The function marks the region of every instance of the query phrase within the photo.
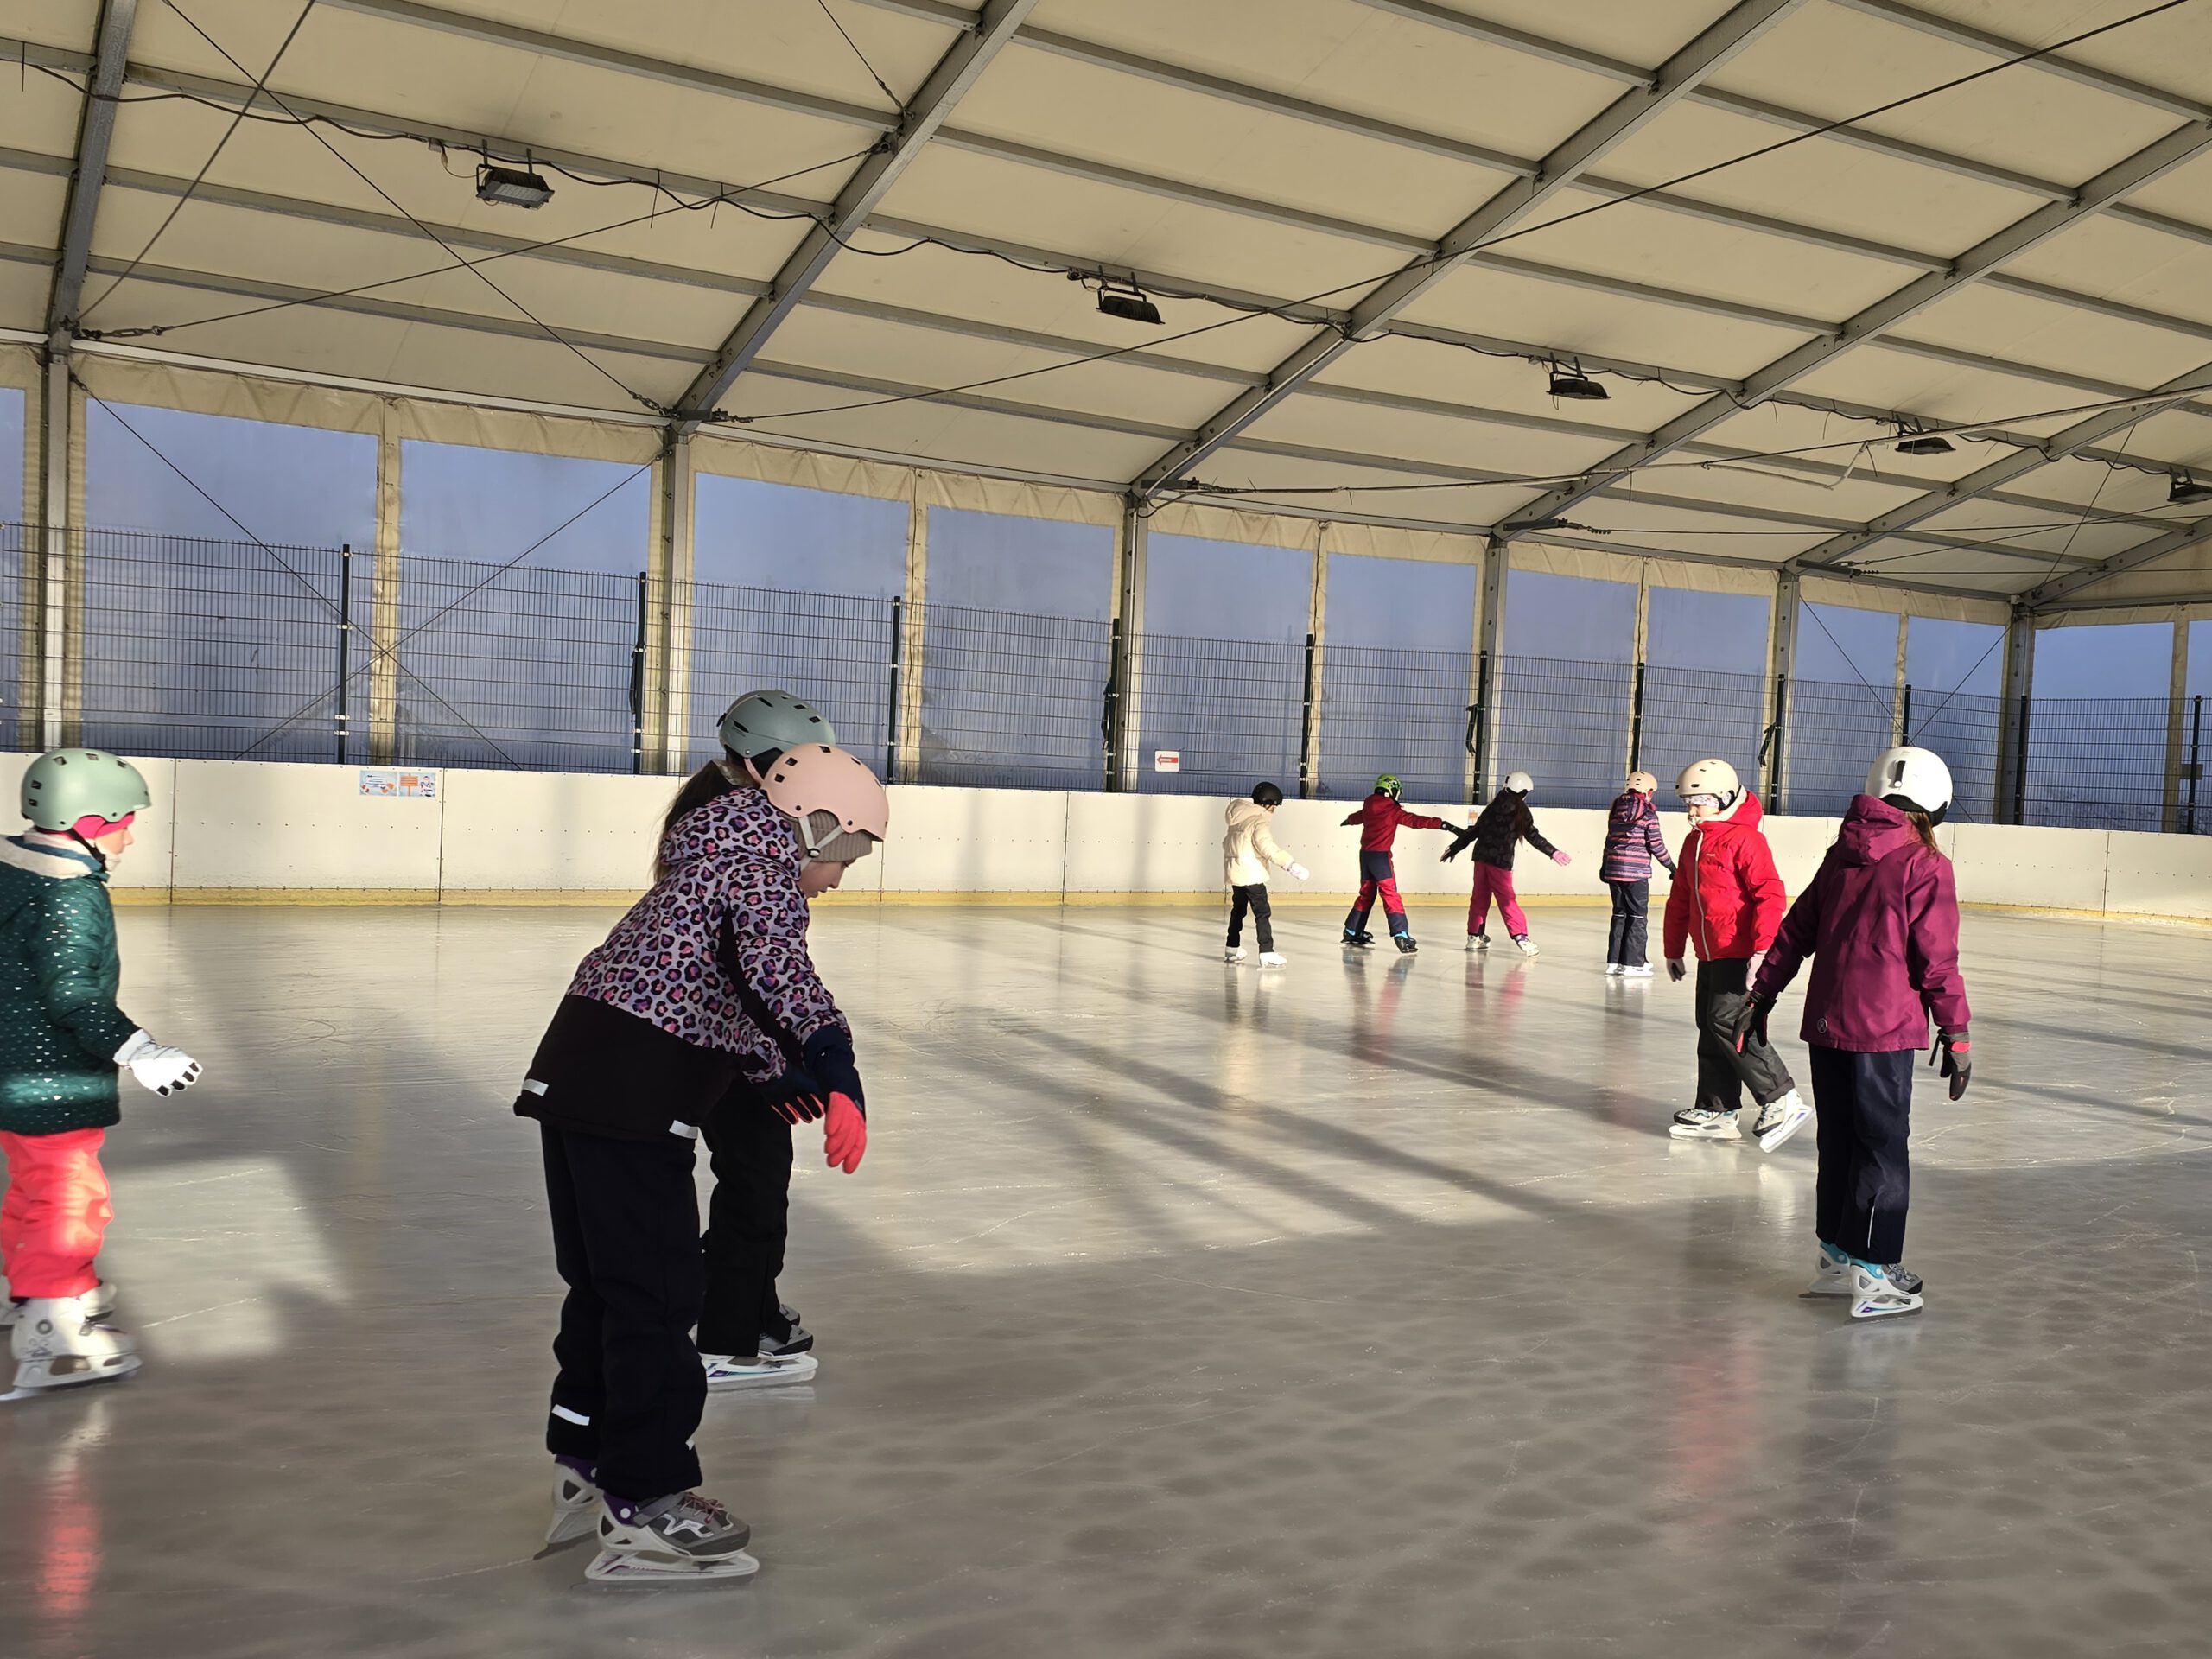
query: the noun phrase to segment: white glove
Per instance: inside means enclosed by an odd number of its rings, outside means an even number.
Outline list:
[[[1311,880],[1311,871],[1301,864],[1294,862],[1289,868],[1288,873],[1295,879],[1302,882]]]
[[[114,1057],[116,1064],[128,1068],[137,1084],[163,1097],[181,1091],[197,1081],[202,1070],[198,1063],[180,1049],[158,1043],[142,1029],[135,1032]]]

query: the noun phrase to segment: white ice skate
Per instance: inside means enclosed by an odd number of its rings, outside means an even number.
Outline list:
[[[13,1386],[19,1390],[56,1389],[115,1380],[129,1376],[141,1368],[133,1339],[126,1333],[98,1322],[86,1313],[82,1298],[31,1298],[21,1306],[10,1338],[16,1366]]]
[[[552,1517],[545,1537],[548,1548],[562,1546],[591,1535],[595,1528],[601,1506],[602,1493],[596,1484],[563,1463],[556,1465],[552,1492]]]
[[[77,1299],[86,1318],[95,1321],[104,1321],[112,1316],[117,1304],[117,1291],[112,1282],[102,1281]],[[10,1328],[16,1323],[29,1299],[10,1297],[0,1302],[0,1330]]]
[[[1917,1313],[1924,1306],[1917,1278],[1899,1269],[1853,1262],[1851,1316],[1858,1320]]]
[[[1263,951],[1259,958],[1259,965],[1263,968],[1280,968],[1287,965],[1287,957],[1276,951]]]
[[[1245,950],[1240,946],[1230,946],[1224,948],[1224,962],[1233,963],[1241,963],[1245,958]]]
[[[1525,934],[1511,936],[1512,942],[1523,957],[1533,958],[1540,954],[1539,949],[1531,938]]]
[[[1609,977],[1618,977],[1624,971],[1623,964],[1613,962],[1609,962],[1605,967],[1605,975]]]
[[[1823,1243],[1820,1247],[1815,1279],[1802,1294],[1806,1298],[1847,1295],[1853,1292],[1853,1274],[1850,1260],[1847,1255]]]
[[[1483,933],[1476,933],[1467,936],[1465,950],[1468,953],[1480,953],[1487,950],[1490,944],[1486,935]]]
[[[818,1371],[818,1362],[810,1351],[787,1354],[762,1354],[743,1357],[702,1353],[709,1394],[799,1384],[810,1381]]]
[[[1669,1135],[1675,1138],[1715,1141],[1734,1141],[1742,1139],[1736,1110],[1723,1111],[1699,1107],[1694,1107],[1676,1114],[1669,1127]]]
[[[1772,1153],[1791,1138],[1813,1117],[1812,1109],[1803,1102],[1794,1088],[1788,1094],[1762,1107],[1751,1131],[1762,1150]]]
[[[597,1525],[601,1553],[585,1572],[588,1580],[637,1584],[747,1579],[759,1571],[760,1562],[742,1548],[749,1541],[749,1528],[715,1503],[696,1493],[685,1493],[633,1514],[627,1522],[617,1519],[612,1506],[601,1503]]]

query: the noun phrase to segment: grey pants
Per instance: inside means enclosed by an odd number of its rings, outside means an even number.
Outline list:
[[[1695,987],[1696,1022],[1699,1029],[1697,1106],[1728,1112],[1738,1109],[1746,1087],[1761,1107],[1792,1091],[1795,1084],[1786,1066],[1775,1048],[1750,1035],[1739,1053],[1729,1030],[1740,1009],[1748,985],[1748,960],[1734,957],[1699,963]]]

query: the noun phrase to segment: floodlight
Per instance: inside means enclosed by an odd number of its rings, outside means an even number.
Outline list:
[[[1610,394],[1602,384],[1582,374],[1578,365],[1571,372],[1554,365],[1549,374],[1548,391],[1553,397],[1580,401],[1609,401]]]
[[[1901,441],[1895,445],[1896,453],[1910,456],[1923,456],[1954,453],[1955,446],[1942,435],[1926,433],[1916,429],[1908,428],[1901,429]]]
[[[530,210],[540,207],[551,199],[553,190],[546,180],[532,169],[507,168],[487,163],[479,168],[476,192],[479,200],[489,204],[514,206]]]
[[[1103,314],[1117,318],[1160,326],[1165,321],[1157,306],[1142,291],[1133,285],[1122,287],[1108,283],[1101,286],[1097,294],[1097,308]]]
[[[2186,468],[2173,474],[2169,496],[2169,505],[2195,505],[2212,500],[2212,482],[2196,480]]]

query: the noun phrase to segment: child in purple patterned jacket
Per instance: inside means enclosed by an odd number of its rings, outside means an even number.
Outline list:
[[[1673,875],[1676,868],[1664,841],[1653,798],[1659,783],[1649,772],[1637,770],[1628,776],[1625,790],[1611,808],[1599,874],[1612,897],[1606,972],[1609,976],[1643,979],[1653,977],[1646,955],[1649,885],[1654,861]]]
[[[749,1088],[792,1122],[825,1118],[830,1161],[850,1173],[865,1150],[866,1128],[849,1027],[812,967],[806,944],[807,899],[837,885],[846,866],[871,849],[888,828],[884,788],[855,756],[812,743],[785,752],[762,772],[719,760],[689,779],[668,814],[652,888],[582,963],[534,1057],[514,1109],[539,1122],[557,1269],[566,1282],[546,1442],[556,1462],[550,1544],[597,1534],[601,1548],[586,1576],[602,1580],[741,1578],[757,1571],[746,1525],[694,1490],[702,1471],[690,1441],[701,1420],[708,1380],[689,1333],[701,1316],[704,1278],[693,1167],[698,1126],[734,1088]]]

